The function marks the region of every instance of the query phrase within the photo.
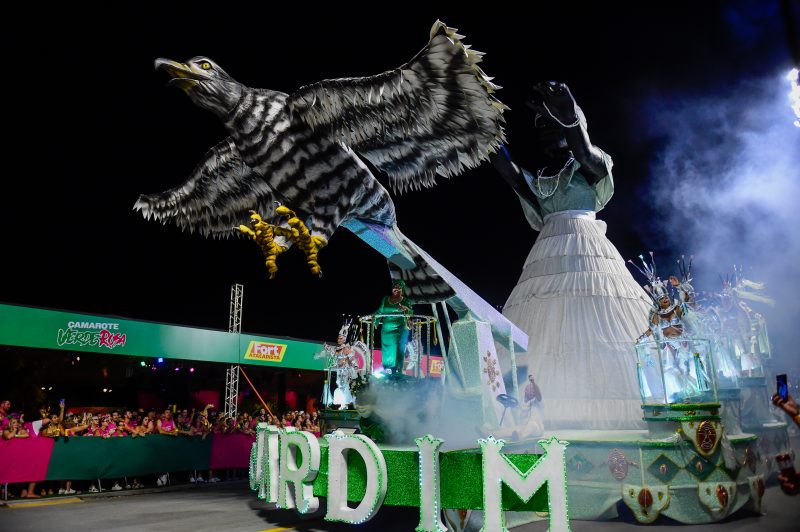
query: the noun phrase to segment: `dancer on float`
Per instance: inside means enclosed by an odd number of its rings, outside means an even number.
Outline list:
[[[632,345],[640,331],[646,327],[648,298],[627,270],[623,259],[605,235],[607,225],[594,216],[609,202],[614,190],[611,157],[590,142],[585,118],[565,83],[547,82],[534,86],[534,99],[530,105],[535,111],[536,149],[543,159],[538,171],[531,173],[515,164],[507,150],[492,157],[493,164],[518,195],[528,222],[540,234],[525,262],[522,274],[502,313],[531,337],[527,357],[528,371],[538,377],[543,397],[544,429],[578,428],[591,429],[629,429],[642,427],[635,357]]]
[[[747,299],[772,305],[774,301],[767,297],[755,293],[747,289],[762,290],[763,284],[750,281],[743,278],[741,271],[734,267],[734,274],[723,279],[723,289],[717,298],[713,308],[721,323],[721,333],[730,352],[730,357],[738,361],[740,375],[749,377],[763,375],[762,353],[768,354],[770,350],[765,320],[743,300]]]
[[[697,381],[692,374],[693,357],[684,334],[685,330],[683,319],[686,310],[682,301],[671,297],[668,286],[657,275],[651,251],[651,264],[647,263],[641,255],[642,268],[638,268],[633,261],[629,261],[648,279],[645,289],[654,302],[648,318],[649,327],[636,341],[640,343],[654,342],[654,347],[661,354],[661,365],[649,353],[643,369],[643,377],[642,381],[645,397],[665,397],[670,403],[681,402],[688,402],[687,398],[695,397],[700,393]],[[674,287],[679,287],[681,283],[676,277],[670,275],[669,282]],[[687,286],[683,290],[679,289],[684,299],[689,300]],[[665,390],[661,390],[661,378],[658,373],[662,373]]]
[[[680,274],[680,278],[673,276],[669,277],[670,284],[676,289],[680,297],[682,314],[681,318],[684,325],[684,335],[694,338],[709,340],[711,348],[718,385],[723,388],[735,386],[735,380],[739,373],[737,361],[720,337],[720,320],[718,314],[710,307],[701,303],[697,293],[692,284],[692,258],[687,262],[683,255],[677,262]]]
[[[324,392],[323,402],[327,407],[331,404],[339,405],[339,410],[345,410],[349,404],[355,404],[355,399],[350,389],[350,384],[357,376],[357,368],[354,354],[351,345],[347,341],[352,320],[346,319],[338,334],[336,345],[324,344],[324,350],[333,361],[332,366],[333,370],[336,374],[336,389],[331,395],[328,383]]]
[[[383,297],[378,308],[373,314],[376,316],[373,327],[381,326],[381,343],[383,372],[388,375],[397,375],[402,373],[405,352],[410,334],[409,318],[413,313],[413,305],[410,299],[404,296],[405,284],[403,280],[397,279],[393,281],[390,295]]]

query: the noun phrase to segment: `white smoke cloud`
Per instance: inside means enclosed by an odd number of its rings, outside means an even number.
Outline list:
[[[753,303],[753,308],[767,317],[777,368],[800,365],[800,327],[800,272],[797,267],[800,255],[800,130],[793,125],[794,117],[788,95],[791,88],[783,72],[766,78],[742,82],[712,95],[685,96],[657,105],[650,115],[655,135],[663,136],[664,146],[651,167],[648,195],[657,219],[655,226],[644,224],[650,240],[655,235],[654,247],[671,249],[675,254],[695,255],[695,287],[700,290],[719,290],[719,276],[731,271],[732,264],[743,265],[746,277],[767,283],[766,293],[777,300],[774,309]],[[668,258],[659,256],[663,274]]]

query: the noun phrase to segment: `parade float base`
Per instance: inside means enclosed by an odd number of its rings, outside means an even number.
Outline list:
[[[781,421],[772,421],[763,423],[752,425],[743,422],[744,430],[757,436],[758,440],[757,449],[757,457],[764,469],[765,476],[775,481],[780,470],[780,466],[775,459],[776,455],[785,454],[793,454],[787,424]]]
[[[586,430],[546,431],[540,440],[554,436],[568,442],[566,461],[570,519],[591,520],[606,520],[618,517],[619,502],[625,504],[640,523],[653,523],[661,514],[684,524],[698,524],[716,522],[745,507],[759,513],[764,487],[763,468],[756,459],[757,437],[752,434],[728,435],[727,442],[718,442],[708,455],[700,453],[693,442],[677,435],[666,439],[652,439],[645,430],[614,431]],[[508,512],[506,517],[509,527],[540,519],[543,517],[533,512]],[[509,452],[542,452],[532,439],[508,444]],[[730,470],[726,465],[722,447],[728,447]]]

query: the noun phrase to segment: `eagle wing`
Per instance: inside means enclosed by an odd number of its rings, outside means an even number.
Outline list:
[[[392,188],[397,191],[434,186],[436,174],[451,177],[479,164],[504,141],[502,113],[507,107],[494,97],[493,93],[498,89],[477,65],[484,54],[472,50],[460,40],[464,37],[438,20],[432,28],[430,41],[411,61],[398,68],[375,76],[326,80],[300,88],[289,97],[293,115],[312,127],[353,148],[378,168],[388,174]]]
[[[147,219],[151,217],[164,223],[171,220],[184,230],[198,231],[205,236],[225,237],[235,234],[232,229],[249,221],[248,213],[251,209],[265,214],[272,206],[274,195],[266,181],[242,160],[232,140],[228,137],[208,151],[191,175],[181,186],[159,193],[140,196],[134,206],[134,210],[140,210]]]

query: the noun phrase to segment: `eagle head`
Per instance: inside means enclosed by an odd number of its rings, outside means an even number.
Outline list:
[[[175,85],[184,91],[197,106],[208,110],[222,118],[228,115],[238,102],[243,90],[242,85],[231,77],[221,68],[209,58],[200,56],[189,59],[186,63],[181,63],[168,59],[160,58],[155,61],[155,69],[164,70],[171,78],[168,85]]]

